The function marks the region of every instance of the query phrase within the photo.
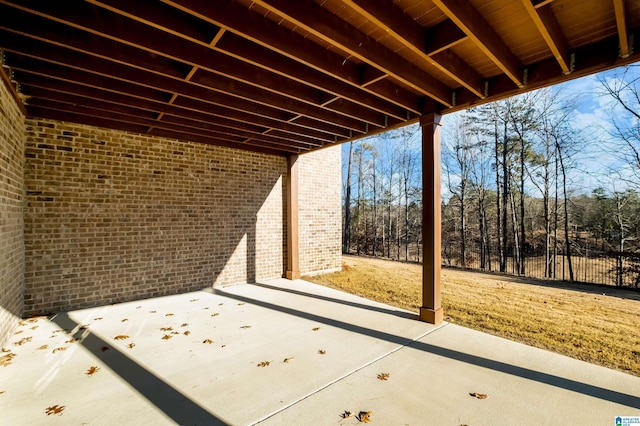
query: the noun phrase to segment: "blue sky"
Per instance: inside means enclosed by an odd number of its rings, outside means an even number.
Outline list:
[[[613,190],[622,190],[627,186],[614,177],[615,173],[611,173],[611,169],[618,170],[621,174],[625,173],[624,166],[616,155],[615,150],[612,146],[609,134],[613,128],[610,118],[616,111],[609,97],[603,95],[601,85],[598,77],[610,79],[615,78],[620,69],[614,69],[597,75],[593,75],[574,80],[555,86],[553,90],[559,90],[562,96],[570,97],[574,99],[573,123],[575,128],[583,129],[588,138],[589,142],[576,158],[576,169],[572,174],[572,188],[575,193],[590,193],[594,188],[601,186]],[[349,144],[343,144],[343,172],[346,172],[346,163],[348,156]],[[443,116],[443,127],[454,119],[454,114]],[[640,77],[640,66],[632,67],[633,72]],[[416,148],[420,143],[419,132],[415,137]],[[449,192],[443,187],[443,197]]]

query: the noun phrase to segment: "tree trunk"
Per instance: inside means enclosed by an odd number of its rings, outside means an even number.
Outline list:
[[[507,120],[504,120],[504,129],[502,149],[502,207],[502,243],[503,245],[500,260],[500,272],[506,272],[506,248],[508,240],[508,230],[507,221],[508,217],[507,206],[507,201],[509,198],[509,179],[510,173],[508,165],[508,145],[507,124]]]
[[[345,218],[343,240],[343,253],[347,254],[350,252],[351,230],[351,170],[352,166],[353,146],[353,142],[350,142],[348,161],[346,182],[345,195]]]

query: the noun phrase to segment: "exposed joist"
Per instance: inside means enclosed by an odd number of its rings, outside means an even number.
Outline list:
[[[504,42],[487,22],[473,6],[465,0],[433,0],[435,5],[440,9],[471,39],[472,39],[479,49],[493,61],[516,85],[520,87],[524,85],[524,77],[523,68],[519,61]]]
[[[410,100],[399,98],[392,100],[381,99],[372,92],[343,82],[288,58],[284,58],[275,52],[232,34],[228,34],[222,39],[221,35],[212,43],[207,43],[205,36],[199,33],[194,33],[191,27],[194,17],[169,6],[148,0],[132,2],[125,0],[90,0],[90,2],[122,15],[212,49],[228,55],[233,58],[281,75],[289,79],[344,98],[370,109],[399,118],[406,117],[406,108],[417,113],[418,100]],[[211,24],[206,24],[212,27],[208,32],[218,27]],[[200,20],[200,28],[206,23]]]
[[[629,38],[627,28],[627,20],[625,6],[625,0],[613,0],[614,5],[614,9],[619,40],[620,57],[625,58],[630,55],[630,49]]]
[[[87,73],[58,65],[24,59],[20,60],[12,60],[21,76],[21,80],[27,84],[50,89],[64,90],[68,93],[84,97],[119,103],[123,105],[130,103],[141,107],[182,117],[190,117],[195,114],[192,110],[208,112],[196,115],[203,121],[207,120],[207,116],[210,111],[222,117],[249,118],[254,124],[257,120],[243,113],[238,114],[233,111],[221,106],[217,107],[198,100],[180,99],[172,105],[165,103],[167,95],[152,89],[143,87],[97,75]],[[306,129],[298,128],[299,133],[305,132],[304,135],[289,135],[292,141],[302,140],[308,144],[322,145],[322,141],[313,142],[313,138],[307,136]],[[287,122],[282,127],[286,129],[296,127]],[[269,111],[262,111],[263,116],[270,116]],[[292,117],[282,117],[283,123]],[[277,127],[277,123],[270,122],[271,127]],[[52,77],[61,81],[50,81]],[[210,117],[208,121],[212,121],[214,117]]]
[[[363,120],[374,126],[380,126],[384,121],[384,115],[372,111],[364,116],[359,115],[360,111],[337,112],[317,105],[316,89],[297,83],[292,83],[283,77],[235,59],[223,56],[203,46],[193,44],[167,33],[93,7],[83,2],[67,1],[62,5],[29,0],[18,3],[5,2],[19,10],[39,16],[91,34],[188,64],[199,68],[192,80],[218,91],[266,105],[272,105],[293,113],[317,118],[329,123],[341,124],[356,132],[362,132],[359,120]],[[135,63],[135,57],[131,57],[128,63]],[[93,40],[94,45],[100,40]],[[16,26],[21,22],[18,18]]]
[[[28,115],[32,117],[41,118],[45,118],[62,121],[66,121],[119,130],[142,134],[146,134],[146,127],[141,125],[134,124],[81,114],[77,114],[46,108],[34,107],[28,109]],[[277,150],[260,146],[259,144],[233,143],[223,140],[218,140],[211,138],[160,129],[156,129],[152,134],[158,136],[186,141],[203,143],[213,145],[246,150],[265,153],[273,155],[285,155],[291,150]]]
[[[549,5],[536,8],[531,0],[522,0],[523,5],[554,56],[558,62],[562,72],[568,75],[571,71],[570,55],[569,47],[555,16]]]
[[[285,56],[300,62],[348,83],[360,85],[360,71],[359,66],[339,55],[314,43],[300,35],[289,31],[285,28],[231,1],[223,1],[214,3],[191,0],[163,0],[163,2],[190,13],[216,25],[222,26],[245,38],[275,51]],[[451,102],[445,93],[440,93],[439,97],[446,98],[442,100],[447,104]],[[440,83],[436,83],[441,92],[446,92]],[[400,93],[404,90],[396,85],[396,91]],[[368,90],[373,90],[370,86],[360,86]],[[393,97],[386,100],[392,101]]]
[[[480,97],[484,97],[484,86],[482,77],[460,58],[450,51],[437,53],[432,56],[428,54],[426,32],[416,21],[409,17],[390,0],[346,0],[345,3],[382,29],[397,42],[401,44],[419,57],[439,70],[465,88]],[[433,35],[434,39],[439,36]]]
[[[241,144],[248,138],[252,139],[256,146],[292,152],[308,151],[312,146],[301,144],[293,144],[265,135],[247,133],[243,135],[228,132],[214,125],[201,124],[195,126],[186,120],[159,121],[153,118],[140,117],[139,111],[132,109],[126,110],[121,108],[117,111],[113,111],[109,108],[104,106],[97,107],[80,104],[72,104],[49,99],[34,99],[29,102],[29,109],[44,108],[74,114],[106,119],[119,122],[144,126],[189,135],[199,136],[208,138],[215,142],[223,140],[233,144]]]
[[[417,91],[436,100],[446,106],[451,106],[451,90],[415,65],[404,59],[370,37],[350,25],[311,0],[300,0],[296,1],[282,0],[255,0],[255,3],[280,16],[300,27],[319,38],[343,50],[374,67],[378,68],[390,76]]]

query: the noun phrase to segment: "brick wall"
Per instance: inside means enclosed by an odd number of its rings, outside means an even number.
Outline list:
[[[0,81],[0,345],[4,342],[13,329],[17,326],[18,318],[22,315],[24,283],[23,277],[24,269],[23,220],[24,192],[23,172],[24,156],[24,117],[2,81]]]
[[[26,282],[25,309],[29,315],[201,289],[211,285],[236,283],[283,276],[283,209],[285,158],[73,124],[44,120],[27,120],[25,181],[27,205],[25,215]]]
[[[309,275],[323,272],[340,270],[341,266],[341,243],[342,239],[341,230],[342,215],[341,210],[341,146],[336,146],[299,156],[299,231],[300,272]]]

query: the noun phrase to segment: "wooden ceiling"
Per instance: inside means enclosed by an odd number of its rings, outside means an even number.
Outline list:
[[[170,0],[0,1],[0,45],[3,75],[24,102],[28,116],[55,119],[281,155],[302,153],[415,122],[422,114],[434,112],[446,113],[639,60],[633,46],[640,28],[640,1],[613,0],[248,0],[226,1]]]

